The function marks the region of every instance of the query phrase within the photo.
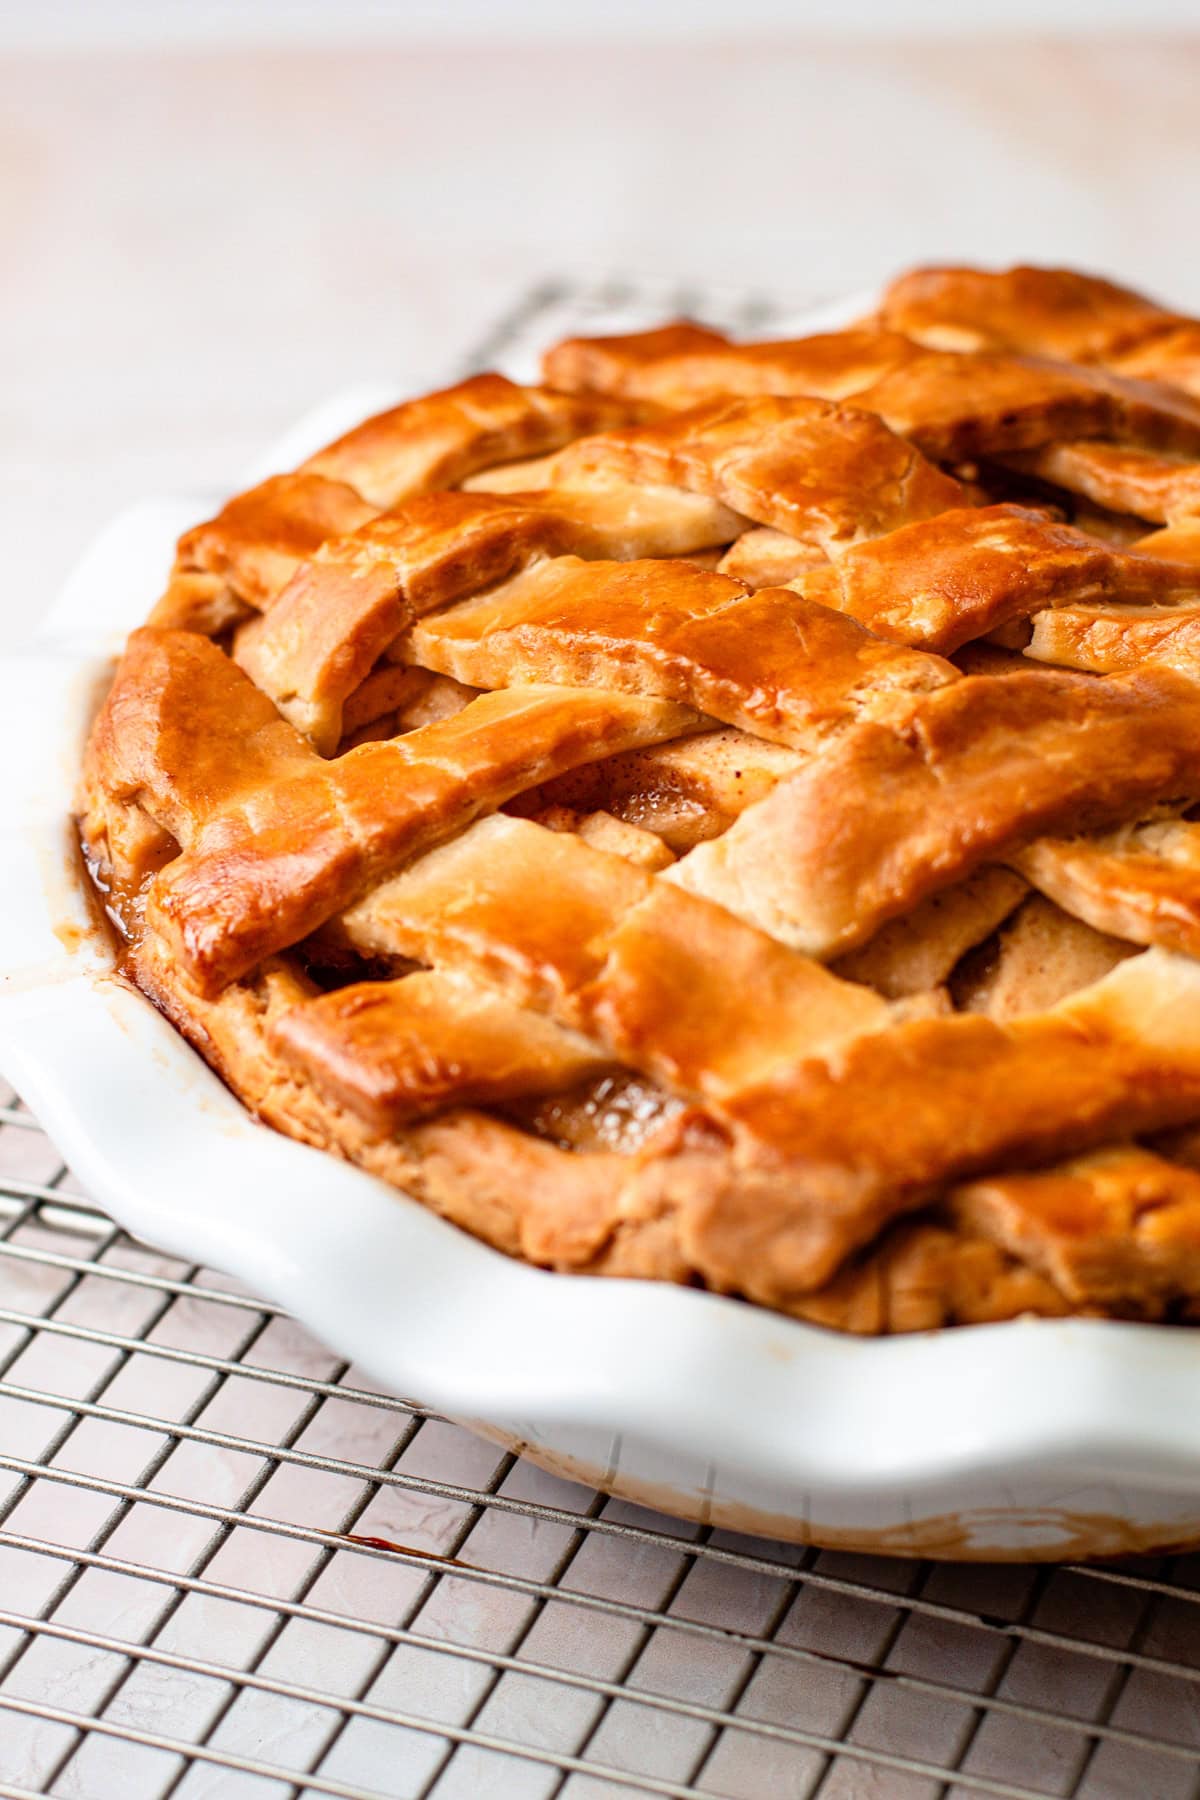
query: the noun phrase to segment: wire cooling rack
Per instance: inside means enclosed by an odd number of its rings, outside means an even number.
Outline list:
[[[805,1550],[684,1524],[560,1481],[413,1404],[382,1393],[285,1315],[227,1278],[135,1243],[92,1205],[16,1096],[0,1084],[0,1798],[54,1794],[80,1800],[610,1800],[630,1796],[725,1796],[727,1800],[1046,1800],[1196,1800],[1200,1786],[1200,1556],[1150,1559],[1093,1569],[937,1565]],[[618,327],[684,309],[752,330],[787,316],[752,297],[611,284],[534,289],[465,363],[530,372],[533,345],[568,329]]]

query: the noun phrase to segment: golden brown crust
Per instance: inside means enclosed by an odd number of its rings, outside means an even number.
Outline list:
[[[618,1155],[575,1157],[487,1115],[456,1109],[398,1131],[384,1134],[316,1089],[273,1045],[273,1026],[294,1007],[312,997],[311,989],[287,963],[267,964],[253,983],[232,985],[218,999],[207,1002],[183,984],[160,940],[148,935],[137,947],[130,964],[139,984],[260,1118],[298,1140],[337,1154],[409,1192],[453,1222],[509,1252],[558,1268],[582,1267],[604,1251],[621,1216],[635,1224],[643,1207],[654,1213],[655,1196],[640,1199],[641,1169]]]
[[[763,396],[759,398],[711,401],[649,425],[576,441],[556,459],[560,481],[614,477],[663,483],[706,494],[747,518],[829,552],[960,503],[962,486],[933,466],[905,441],[868,413],[812,399]]]
[[[1197,572],[1170,559],[1112,549],[1082,532],[1023,507],[1005,504],[952,510],[848,549],[828,568],[803,572],[794,583],[799,591],[850,614],[878,636],[947,654],[1011,621],[1025,619],[1064,603],[1103,599],[1128,604],[1172,603],[1197,597]]]
[[[678,408],[720,394],[822,397],[876,413],[894,430],[910,438],[927,456],[952,463],[1033,450],[1059,440],[1098,437],[1160,450],[1195,453],[1200,446],[1200,409],[1189,395],[1160,381],[1135,378],[1128,364],[1124,373],[1032,355],[955,343],[946,348],[922,348],[898,334],[867,329],[771,345],[734,345],[720,341],[696,342],[684,355],[657,334],[634,334],[627,340],[574,341],[547,360],[571,384],[585,367],[591,384],[615,395],[636,392]]]
[[[1166,383],[1200,395],[1200,326],[1137,293],[1097,277],[1066,270],[1022,267],[998,273],[967,269],[930,269],[913,271],[890,286],[880,310],[880,323],[934,348],[957,350],[999,349],[1028,351],[1074,361],[1101,363],[1124,375]]]
[[[1101,361],[1123,347],[1162,333],[1174,323],[1175,315],[1140,294],[1098,277],[1064,269],[1018,266],[1000,273],[960,267],[932,267],[913,270],[890,284],[880,305],[880,319],[891,329],[939,350],[1021,350],[1073,361]]]
[[[570,687],[590,686],[677,700],[724,722],[796,748],[813,748],[853,720],[887,711],[898,702],[958,679],[957,670],[941,659],[884,643],[850,619],[785,589],[750,593],[728,577],[683,565],[653,562],[587,564],[562,556],[474,601],[442,612],[413,632],[412,651],[419,662],[475,686],[490,688],[539,679]]]
[[[766,527],[747,530],[728,549],[718,563],[718,571],[744,581],[753,588],[790,584],[809,571],[824,567],[826,555],[815,546],[801,543],[787,534]]]
[[[677,1110],[646,1156],[619,1154],[590,1144],[586,1154],[571,1153],[486,1115],[460,1110],[384,1132],[297,1076],[277,1048],[281,1025],[311,1001],[305,983],[284,964],[268,967],[252,986],[231,986],[217,1001],[204,1001],[182,985],[159,943],[151,937],[138,950],[135,969],[142,986],[262,1118],[300,1140],[340,1155],[413,1194],[449,1220],[509,1253],[561,1270],[686,1282],[706,1278],[686,1251],[685,1215],[722,1176],[720,1148],[688,1137],[687,1118]],[[788,1310],[813,1322],[856,1332],[903,1331],[1070,1309],[1049,1281],[983,1237],[964,1235],[934,1221],[903,1226],[824,1287],[794,1298]]]
[[[1120,373],[1179,386],[1192,393],[1200,393],[1200,326],[1135,292],[1098,277],[1061,269],[1021,267],[998,273],[959,268],[916,269],[890,285],[878,314],[882,324],[916,341],[941,350],[1024,350],[1067,360],[1105,364]]]
[[[326,540],[357,530],[376,510],[347,484],[315,474],[297,472],[274,476],[229,502],[213,519],[191,529],[179,539],[175,567],[168,587],[149,618],[152,625],[193,629],[213,636],[252,611],[266,610],[302,561],[314,555]]]
[[[1014,465],[1054,485],[1079,494],[1099,508],[1165,524],[1200,513],[1200,470],[1194,460],[1155,455],[1124,445],[1086,439],[1047,445],[1011,459]]]
[[[1045,838],[1020,851],[1013,859],[1016,870],[1064,909],[1099,930],[1132,944],[1155,944],[1200,957],[1200,824],[1174,817],[1126,826],[1104,836],[1062,839]]]
[[[1181,390],[1200,361],[1200,327],[1093,277],[928,271],[891,290],[878,323],[807,339],[744,346],[692,325],[557,347],[541,389],[485,375],[383,414],[186,534],[154,626],[133,635],[89,742],[78,800],[84,848],[130,941],[128,970],[263,1119],[381,1176],[502,1249],[550,1267],[703,1283],[845,1330],[890,1331],[1079,1310],[1148,1318],[1200,1316],[1195,1134],[1200,1122],[1200,731],[1200,405]]]
[[[322,1091],[385,1132],[410,1119],[443,1110],[449,1100],[464,1106],[487,1105],[532,1094],[545,1095],[571,1088],[609,1066],[606,1057],[590,1043],[492,992],[432,971],[418,971],[395,981],[358,983],[291,1007],[275,1024],[271,1038],[282,1055],[307,1073]]]
[[[682,709],[618,695],[528,688],[480,697],[454,716],[394,740],[364,744],[332,763],[313,762],[280,772],[265,821],[259,793],[238,793],[211,818],[192,846],[156,879],[149,896],[148,921],[165,937],[191,981],[209,991],[249,971],[264,957],[306,936],[356,897],[363,888],[521,789],[569,767],[634,744],[677,735],[690,719]]]
[[[1177,608],[1072,604],[1057,611],[1045,611],[1034,620],[1026,653],[1030,658],[1059,666],[1107,674],[1134,670],[1144,665],[1157,664],[1176,669],[1186,675],[1200,677],[1200,607]]]
[[[640,494],[638,507],[629,505],[624,490],[591,494],[569,491],[500,495],[451,492],[423,495],[375,518],[298,568],[267,617],[250,621],[237,634],[233,653],[255,682],[324,754],[332,752],[342,735],[344,710],[377,663],[417,618],[505,579],[539,559],[572,553],[584,556],[676,555],[729,539],[742,521],[721,505],[671,490]]]
[[[1136,378],[1161,382],[1178,388],[1200,398],[1200,325],[1194,320],[1182,320],[1163,329],[1156,329],[1126,348],[1109,352],[1104,360],[1119,373]]]
[[[1197,689],[1169,670],[1149,669],[1104,680],[1055,672],[967,677],[916,699],[903,726],[870,721],[855,725],[738,819],[724,836],[696,847],[666,877],[705,895],[808,954],[828,957],[864,943],[879,926],[988,861],[1001,860],[1036,837],[1067,826],[1095,830],[1141,816],[1157,802],[1200,789],[1200,739],[1195,730]]]
[[[617,338],[569,339],[549,350],[543,360],[544,378],[555,386],[573,391],[593,391],[680,408],[716,395],[804,394],[835,401],[846,399],[915,355],[912,344],[902,335],[872,328],[823,334],[796,340],[736,345],[720,333],[693,325],[683,324]]]
[[[967,1226],[938,1219],[897,1226],[861,1256],[853,1259],[820,1290],[793,1300],[787,1309],[796,1318],[860,1335],[879,1335],[931,1330],[951,1325],[992,1323],[1022,1316],[1058,1317],[1080,1309],[1043,1273]]]
[[[911,438],[928,457],[955,462],[1028,450],[1055,440],[1094,437],[1122,441],[1149,449],[1195,454],[1200,450],[1200,406],[1187,396],[1147,383],[1042,359],[989,354],[963,355],[932,352],[897,368],[854,398],[854,405],[876,412],[895,431]]]
[[[1138,548],[1145,553],[1194,565],[1200,564],[1200,519],[1188,518],[1170,527],[1141,537],[1138,542]]]
[[[857,1037],[724,1102],[721,1110],[740,1130],[741,1182],[716,1198],[704,1198],[688,1242],[701,1267],[740,1273],[751,1295],[775,1306],[829,1278],[850,1248],[869,1241],[888,1220],[925,1202],[945,1182],[976,1171],[1038,1161],[1194,1117],[1200,1108],[1200,1041],[1193,1024],[1200,997],[1200,965],[1155,949],[1122,964],[1103,980],[1046,1012],[1022,1016],[1004,1026],[977,1015],[917,1019]],[[783,1165],[791,1178],[786,1190],[770,1180]],[[986,1094],[1003,1095],[1001,1105],[980,1104]]]
[[[566,392],[603,392],[641,399],[653,397],[637,391],[638,370],[654,371],[682,356],[722,348],[728,341],[723,334],[692,321],[678,320],[648,331],[610,338],[568,339],[544,353],[542,374],[549,387]]]
[[[1095,1153],[1050,1170],[981,1179],[956,1188],[951,1203],[954,1218],[1045,1274],[1074,1303],[1136,1309],[1153,1318],[1170,1299],[1194,1293],[1200,1281],[1200,1174],[1133,1145]]]
[[[89,740],[84,771],[88,791],[112,808],[136,809],[182,845],[190,844],[218,802],[280,779],[308,762],[307,748],[269,702],[216,647],[197,634],[146,627],[132,633]],[[138,882],[145,870],[117,861],[109,871],[123,882]],[[228,755],[231,741],[239,746],[236,760]]]
[[[380,886],[343,916],[341,928],[359,950],[370,956],[410,958],[498,988],[519,1004],[534,1007],[600,1043],[618,1060],[689,1094],[726,1094],[761,1076],[767,1067],[821,1043],[884,1025],[888,1006],[868,988],[846,982],[703,900],[682,895],[643,869],[567,834],[551,833],[527,820],[492,816]],[[527,904],[532,888],[540,895],[538,908]]]
[[[373,416],[309,459],[301,470],[348,484],[375,507],[390,507],[414,495],[453,486],[482,467],[552,451],[584,432],[602,430],[630,419],[630,408],[603,399],[570,396],[534,388],[520,388],[500,375],[487,373]]]

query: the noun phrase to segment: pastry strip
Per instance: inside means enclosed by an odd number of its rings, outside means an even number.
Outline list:
[[[1129,513],[1146,520],[1166,523],[1200,514],[1200,464],[1194,460],[1152,455],[1145,451],[1097,440],[1082,440],[1050,444],[1011,459],[1011,465],[1086,498],[1095,505],[1114,512]]]
[[[1200,1036],[1194,1026],[1200,998],[1200,963],[1155,949],[1124,962],[1103,979],[1044,1013],[1023,1016],[1003,1025],[972,1014],[904,1021],[886,1032],[861,1034],[722,1102],[722,1111],[741,1127],[739,1182],[695,1219],[687,1242],[699,1266],[727,1279],[734,1260],[751,1296],[777,1306],[829,1278],[849,1250],[870,1240],[887,1221],[922,1204],[941,1183],[1015,1162],[1028,1164],[1195,1117],[1200,1108]],[[791,1186],[777,1179],[786,1166]]]
[[[953,666],[939,658],[884,642],[839,613],[783,588],[752,594],[726,576],[662,562],[586,563],[566,557],[546,562],[482,598],[439,613],[415,627],[410,650],[416,661],[477,687],[494,687],[537,680],[673,698],[723,721],[796,748],[813,748],[852,721],[879,715],[919,694],[960,679]]]
[[[1092,1153],[1045,1171],[1020,1172],[983,1178],[957,1188],[950,1199],[951,1215],[970,1231],[978,1232],[1047,1276],[1073,1303],[1138,1308],[1153,1316],[1173,1296],[1194,1293],[1200,1285],[1200,1174],[1134,1145]]]
[[[630,419],[630,409],[615,401],[520,387],[499,374],[484,373],[371,417],[300,465],[302,471],[347,483],[376,507],[390,507],[413,495],[454,486],[482,467],[553,451],[582,433],[602,430]]]
[[[1125,606],[1094,604],[1073,604],[1037,615],[1025,654],[1036,661],[1104,674],[1130,671],[1149,663],[1158,663],[1200,680],[1200,607]],[[1200,565],[1194,572],[1200,578]]]
[[[270,702],[206,638],[146,628],[135,634],[98,724],[91,759],[91,782],[137,804],[185,847],[154,882],[147,907],[150,926],[164,935],[192,982],[211,992],[312,931],[372,882],[488,809],[574,765],[639,744],[679,736],[698,722],[693,714],[659,701],[535,686],[480,697],[454,716],[391,741],[364,744],[333,762],[322,761],[276,713]],[[228,758],[229,739],[240,741],[238,758]]]
[[[422,496],[371,520],[361,531],[329,544],[319,557],[301,566],[268,615],[244,626],[235,639],[234,657],[283,714],[325,754],[333,752],[342,734],[344,707],[381,658],[421,615],[506,579],[536,560],[570,552],[593,557],[662,556],[729,540],[743,522],[718,503],[674,490],[652,490],[630,505],[622,492],[557,492],[516,495],[441,493]]]
[[[289,1060],[305,1071],[330,1098],[350,1108],[382,1131],[393,1131],[403,1122],[456,1105],[487,1105],[531,1094],[546,1095],[567,1090],[611,1066],[611,1060],[588,1041],[486,989],[431,971],[419,971],[396,980],[365,982],[342,988],[287,1010],[274,1026],[273,1044]]]
[[[168,587],[150,615],[149,624],[196,630],[211,636],[270,605],[298,567],[329,538],[352,532],[373,516],[375,509],[347,484],[314,474],[295,473],[274,476],[228,502],[216,517],[189,530],[179,539],[175,564]]]
[[[762,397],[711,401],[652,424],[579,440],[556,457],[557,481],[614,478],[679,486],[711,496],[746,517],[831,553],[864,537],[871,537],[962,503],[963,488],[868,413],[809,398]]]
[[[1057,607],[1094,601],[1179,604],[1200,599],[1200,570],[1140,552],[1124,552],[1021,506],[1005,505],[952,510],[853,547],[823,569],[805,571],[791,584],[812,598],[845,611],[878,636],[945,654],[1008,623]]]
[[[338,929],[363,955],[413,958],[497,988],[517,1004],[536,1007],[605,1048],[612,1057],[682,1091],[714,1097],[734,1093],[779,1061],[888,1022],[889,1006],[868,988],[846,982],[705,902],[664,886],[660,878],[569,835],[549,832],[529,821],[497,816],[484,820],[379,887],[343,915]]]
[[[1103,829],[1141,818],[1157,803],[1200,793],[1200,738],[1195,725],[1200,687],[1167,669],[1151,668],[1102,679],[1057,672],[967,677],[915,700],[907,728],[870,721],[855,725],[738,819],[724,836],[695,847],[663,877],[717,901],[792,946],[822,958],[842,953],[866,941],[880,926],[934,893],[1047,833]]]
[[[1176,818],[1146,822],[1096,837],[1044,838],[1011,856],[1012,867],[1060,906],[1097,929],[1136,944],[1156,944],[1200,958],[1200,823]]]

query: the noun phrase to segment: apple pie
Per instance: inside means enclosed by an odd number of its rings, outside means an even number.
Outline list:
[[[380,414],[185,533],[159,603],[129,641],[91,733],[77,801],[82,848],[134,981],[263,1122],[362,1167],[502,1250],[550,1270],[685,1282],[855,1333],[897,1332],[1041,1313],[1184,1321],[1200,1315],[1200,324],[1109,282],[1063,270],[939,268],[903,275],[854,328],[786,341],[742,343],[696,323],[554,345],[536,387],[486,373]]]

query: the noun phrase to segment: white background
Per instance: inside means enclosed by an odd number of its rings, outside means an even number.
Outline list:
[[[345,41],[352,39],[415,41],[554,39],[575,41],[600,36],[670,37],[678,40],[817,30],[881,35],[920,31],[975,37],[984,32],[1076,30],[1087,33],[1186,27],[1200,22],[1196,0],[902,0],[739,0],[735,6],[728,0],[0,0],[0,40],[11,43],[111,45],[216,42]]]
[[[0,643],[24,633],[87,538],[115,508],[146,491],[228,488],[257,449],[325,392],[370,375],[428,387],[523,285],[550,271],[631,270],[773,288],[800,299],[861,287],[916,259],[1065,261],[1116,273],[1200,311],[1200,38],[1137,30],[1134,6],[1089,0],[1090,34],[1034,37],[1015,29],[1033,2],[896,9],[854,0],[836,8],[846,36],[814,29],[830,13],[761,0],[648,7],[626,0],[445,6],[149,4],[149,0],[39,0],[0,9],[0,538]],[[1144,27],[1200,9],[1147,0],[1135,10]],[[1045,0],[1036,13],[1046,25],[1080,16],[1071,0]],[[978,34],[1002,12],[1008,31]]]

